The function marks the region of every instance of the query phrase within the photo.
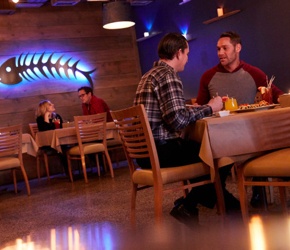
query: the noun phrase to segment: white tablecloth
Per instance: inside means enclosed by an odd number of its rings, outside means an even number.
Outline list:
[[[26,153],[32,156],[36,157],[37,153],[39,147],[37,145],[35,141],[31,135],[27,133],[23,133],[25,134],[22,134],[22,153]]]

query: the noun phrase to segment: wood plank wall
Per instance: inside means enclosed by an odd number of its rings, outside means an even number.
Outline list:
[[[91,69],[97,69],[91,76],[93,81],[94,93],[99,97],[104,99],[112,110],[128,107],[132,105],[137,85],[141,77],[141,73],[135,32],[135,28],[116,30],[106,30],[102,28],[102,6],[100,2],[83,2],[74,6],[64,7],[53,7],[49,3],[40,8],[18,9],[13,15],[0,15],[0,79],[3,72],[3,64],[8,58],[18,57],[23,53],[44,53],[49,54],[54,53],[58,56],[66,55],[85,63]],[[77,94],[78,86],[89,85],[88,81],[75,82],[68,79],[47,79],[43,77],[34,81],[23,81],[14,85],[7,85],[0,82],[0,127],[23,123],[23,132],[30,133],[28,123],[35,122],[35,110],[40,100],[48,99],[55,104],[56,110],[64,119],[72,121],[74,115],[82,115],[81,104]],[[30,179],[36,178],[36,168],[35,158],[25,154],[24,163]],[[0,184],[10,183],[13,179],[7,171],[0,174]],[[58,162],[50,162],[51,174],[62,170]],[[41,175],[45,175],[43,168]]]
[[[120,30],[106,30],[102,28],[102,5],[98,2],[83,2],[74,6],[64,7],[54,7],[48,4],[39,8],[19,9],[12,15],[0,15],[0,78],[2,65],[7,59],[18,56],[22,53],[44,53],[49,54],[53,53],[57,56],[66,55],[85,63],[91,69],[97,69],[91,75],[94,87],[94,93],[99,97],[104,99],[112,110],[128,107],[132,105],[137,84],[140,80],[141,74],[135,31],[134,27]],[[73,115],[81,115],[81,104],[77,94],[77,88],[84,85],[89,85],[88,81],[75,82],[68,79],[58,79],[52,78],[48,79],[43,78],[30,81],[23,81],[18,84],[12,85],[0,84],[0,126],[12,125],[22,123],[24,132],[29,132],[28,123],[35,121],[35,110],[40,100],[49,99],[55,104],[56,110],[65,120],[73,120]]]

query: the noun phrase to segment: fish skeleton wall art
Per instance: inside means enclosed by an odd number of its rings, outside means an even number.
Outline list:
[[[61,55],[54,63],[53,60],[54,52],[49,55],[47,60],[45,60],[45,53],[42,53],[37,59],[36,53],[32,54],[27,53],[27,54],[22,53],[19,57],[13,57],[6,60],[0,67],[0,82],[7,85],[12,85],[22,82],[23,78],[28,81],[32,81],[40,79],[39,73],[48,79],[51,77],[56,78],[63,78],[63,74],[60,72],[64,72],[65,76],[69,79],[71,79],[69,72],[73,72],[72,73],[75,79],[77,78],[76,74],[79,73],[87,79],[93,89],[93,82],[91,76],[90,76],[96,69],[89,71],[84,71],[78,68],[79,60],[70,65],[72,58],[67,59],[63,64],[61,61],[65,55]]]

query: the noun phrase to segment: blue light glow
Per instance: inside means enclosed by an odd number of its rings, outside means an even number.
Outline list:
[[[144,23],[147,30],[149,33],[151,31],[153,24],[153,20],[146,20],[145,23]]]
[[[180,31],[182,35],[186,37],[186,36],[188,32],[188,26],[182,26],[184,27],[180,27]]]
[[[79,58],[75,58],[69,54],[57,53],[23,53],[15,57],[15,65],[6,66],[5,71],[8,73],[14,72],[22,78],[21,82],[5,84],[0,81],[0,98],[4,98],[8,95],[8,98],[14,98],[14,93],[20,96],[22,92],[25,95],[29,95],[30,88],[33,92],[39,83],[49,85],[57,80],[61,84],[64,86],[76,86],[76,88],[85,85],[89,85],[93,73],[89,75],[84,74],[92,70],[93,68]],[[0,66],[4,64],[7,61],[14,58],[12,56],[11,58],[7,58],[0,62]],[[9,94],[5,94],[5,90],[9,89]],[[6,77],[1,76],[3,80]],[[60,64],[53,65],[57,62]],[[60,67],[56,70],[57,65]]]
[[[82,80],[83,81],[87,79],[79,72],[76,72],[76,77],[78,80]]]

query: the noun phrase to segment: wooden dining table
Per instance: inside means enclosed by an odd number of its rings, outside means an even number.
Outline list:
[[[71,124],[67,124],[63,126],[63,128],[58,129],[39,132],[36,133],[35,141],[39,147],[45,146],[49,146],[53,148],[59,152],[62,152],[61,145],[64,145],[77,144],[77,141],[76,130],[73,123]],[[108,122],[106,125],[106,134],[107,140],[111,140],[118,139],[119,137],[118,132],[115,126],[114,122]]]
[[[218,182],[218,168],[237,162],[242,162],[267,151],[290,146],[290,107],[283,108],[277,107],[273,109],[254,111],[250,112],[246,111],[237,113],[233,113],[228,116],[222,117],[211,117],[202,119],[184,129],[183,137],[189,139],[195,140],[201,143],[199,155],[202,161],[206,163],[211,168],[211,177],[213,181]],[[223,200],[220,205],[221,213],[226,213]]]

